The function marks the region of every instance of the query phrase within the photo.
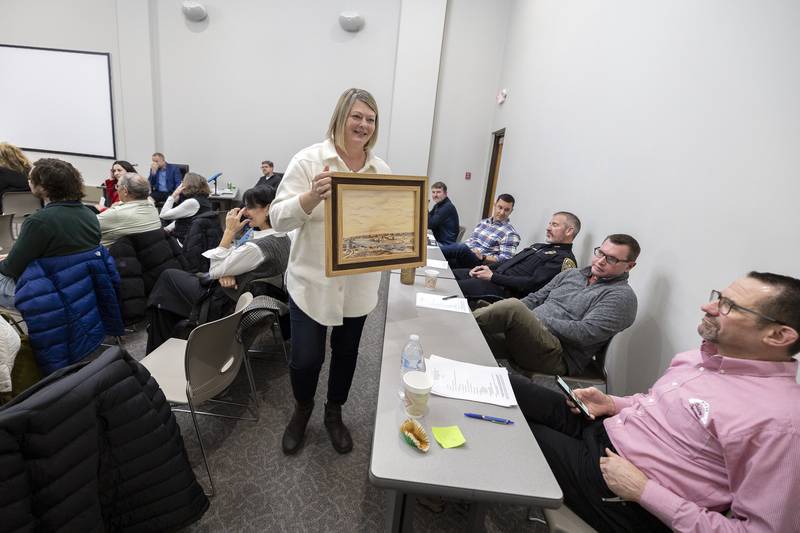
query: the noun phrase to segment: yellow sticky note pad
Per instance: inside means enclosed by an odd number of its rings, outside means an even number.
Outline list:
[[[432,427],[431,430],[437,442],[444,448],[451,448],[460,446],[466,442],[466,441],[458,426],[450,426],[446,427]]]

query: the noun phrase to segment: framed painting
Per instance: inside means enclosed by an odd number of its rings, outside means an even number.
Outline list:
[[[326,276],[335,276],[410,267],[417,267],[426,265],[427,203],[427,177],[392,175],[348,173],[335,173],[332,177],[332,190],[325,207],[326,263]]]

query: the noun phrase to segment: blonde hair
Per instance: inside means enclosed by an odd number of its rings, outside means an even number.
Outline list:
[[[190,197],[200,195],[210,195],[211,191],[206,178],[196,173],[188,172],[183,179],[184,188],[182,192],[185,197]]]
[[[370,151],[377,141],[379,126],[379,115],[377,103],[371,94],[366,90],[355,88],[350,88],[343,92],[338,101],[332,115],[327,134],[329,138],[333,141],[336,147],[345,150],[344,141],[344,131],[346,126],[346,122],[352,107],[356,101],[360,101],[367,105],[375,114],[375,126],[373,134],[364,147],[365,151]]]
[[[15,146],[5,142],[0,142],[0,166],[22,174],[27,177],[32,169],[32,164],[22,151],[21,151]]]

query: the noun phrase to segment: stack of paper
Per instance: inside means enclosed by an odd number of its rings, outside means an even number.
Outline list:
[[[506,369],[502,367],[491,367],[456,361],[432,354],[426,364],[427,372],[433,381],[432,393],[441,396],[493,404],[508,407],[517,405]]]
[[[452,298],[446,299],[440,294],[416,292],[416,306],[420,307],[464,313],[471,313],[466,298]]]
[[[427,260],[427,265],[428,267],[432,267],[438,269],[446,269],[449,267],[448,262],[444,260],[428,259]]]

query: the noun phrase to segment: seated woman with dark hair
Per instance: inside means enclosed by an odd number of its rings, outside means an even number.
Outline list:
[[[185,175],[181,184],[166,200],[160,213],[161,220],[173,220],[171,224],[165,228],[182,243],[186,237],[194,217],[200,214],[211,211],[212,207],[209,197],[211,192],[206,178],[198,174],[190,172]]]
[[[99,246],[101,237],[100,227],[96,215],[80,201],[83,196],[83,180],[81,174],[70,163],[57,159],[43,158],[35,162],[30,173],[29,182],[31,192],[46,203],[44,208],[25,218],[18,237],[8,254],[0,263],[0,306],[13,307],[17,281],[31,262],[40,258],[69,255],[90,250]]]
[[[283,274],[287,268],[290,243],[287,236],[272,229],[269,218],[269,208],[275,196],[275,189],[271,187],[257,187],[245,191],[243,198],[244,207],[231,209],[227,214],[225,230],[218,246],[204,253],[210,260],[209,278],[219,281],[219,290],[227,293],[232,304],[251,279],[272,277]],[[147,354],[171,337],[176,325],[182,320],[190,317],[193,309],[208,289],[197,275],[174,269],[168,269],[161,274],[148,300],[148,315],[150,323],[148,334]],[[248,223],[253,229],[252,238],[238,247],[234,246],[235,237]]]
[[[104,181],[105,197],[105,204],[97,206],[99,211],[102,211],[120,201],[117,189],[118,181],[120,177],[126,173],[136,173],[136,171],[130,162],[122,160],[118,160],[113,163],[110,172],[110,177]]]

